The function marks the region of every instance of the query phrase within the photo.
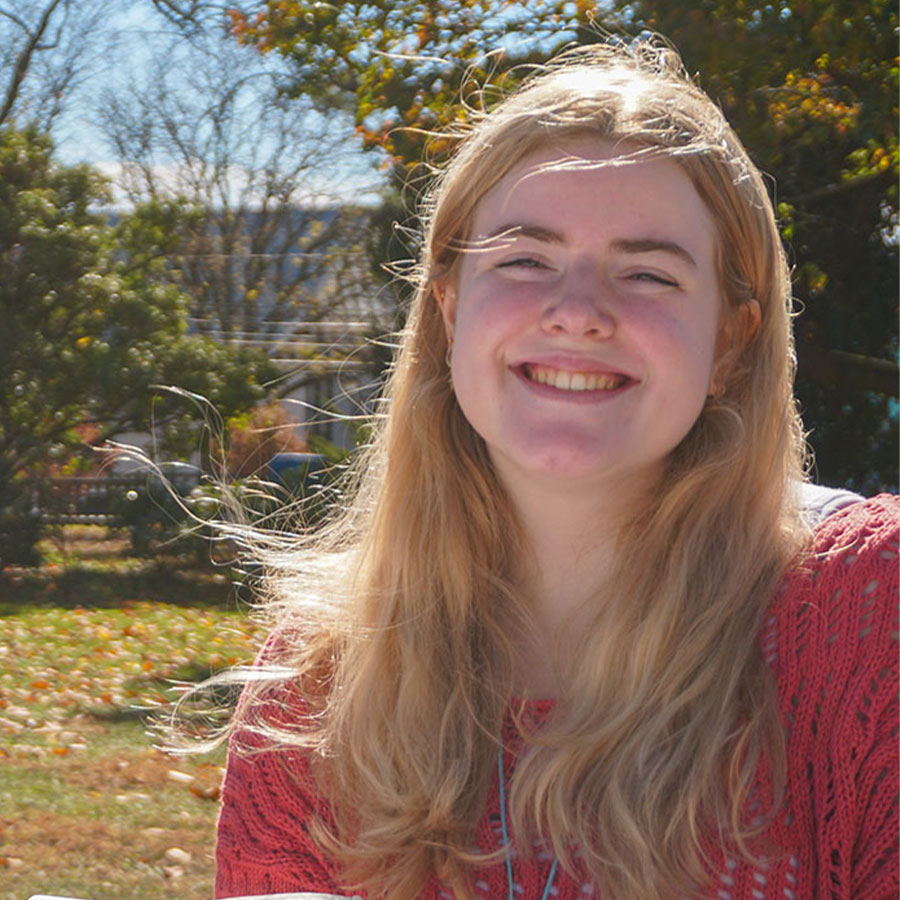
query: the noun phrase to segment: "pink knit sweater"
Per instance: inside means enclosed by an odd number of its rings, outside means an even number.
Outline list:
[[[759,643],[778,680],[781,713],[787,732],[788,789],[785,803],[769,829],[770,846],[778,849],[757,865],[722,857],[702,898],[714,900],[894,900],[898,895],[898,689],[898,498],[883,496],[835,513],[818,528],[813,562],[786,575],[769,610]],[[353,896],[353,891],[342,889],[333,862],[310,840],[305,823],[313,816],[328,813],[316,794],[302,753],[281,751],[250,756],[230,753],[218,830],[216,898],[257,893],[315,890]],[[527,858],[512,857],[516,900],[540,900],[553,860],[540,848]],[[503,862],[473,871],[474,893],[485,900],[508,897],[507,872]],[[494,783],[476,836],[479,847],[489,852],[501,846],[498,786]],[[595,895],[594,885],[559,869],[550,896],[555,900],[584,900]],[[432,878],[420,896],[422,900],[453,900],[450,891]],[[507,777],[515,763],[511,754],[504,765]],[[539,718],[543,711],[537,703],[530,713]],[[765,774],[760,774],[760,792],[765,794]]]

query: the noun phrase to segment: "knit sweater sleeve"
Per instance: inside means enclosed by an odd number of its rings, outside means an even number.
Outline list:
[[[847,735],[840,748],[847,765],[847,776],[835,779],[835,805],[839,816],[852,809],[856,814],[852,847],[848,841],[845,851],[849,866],[835,856],[834,869],[849,874],[843,895],[855,898],[896,898],[898,894],[898,760],[898,595],[898,515],[900,508],[894,496],[869,504],[876,511],[857,538],[857,547],[846,550],[844,565],[859,565],[857,577],[850,585],[858,591],[859,603],[854,621],[846,624],[856,632],[856,666],[848,674],[847,710],[854,714],[845,716]]]
[[[327,826],[331,821],[328,805],[318,793],[310,765],[311,751],[299,748],[272,747],[268,738],[246,727],[235,732],[230,742],[217,829],[215,898],[301,891],[316,891],[342,895],[351,893],[339,888],[335,864],[321,849],[311,834],[310,823],[317,821]],[[305,706],[296,689],[288,684],[256,708],[253,720],[278,727],[291,726],[304,715]],[[258,665],[277,659],[277,650],[285,645],[284,635],[277,632],[270,635],[258,661]]]
[[[829,518],[818,530],[810,566],[801,566],[785,587],[793,599],[784,613],[791,637],[779,676],[784,714],[788,727],[788,748],[793,790],[806,793],[805,799],[795,796],[794,809],[807,823],[815,858],[806,861],[816,876],[815,896],[841,900],[896,898],[898,891],[897,800],[898,762],[898,622],[898,498],[885,496],[853,506]]]
[[[303,752],[290,751],[247,752],[259,739],[238,734],[230,747],[217,830],[215,894],[217,898],[304,890],[344,894],[337,882],[334,866],[319,848],[309,832],[309,822],[326,813],[317,797]],[[238,751],[236,741],[244,745]]]

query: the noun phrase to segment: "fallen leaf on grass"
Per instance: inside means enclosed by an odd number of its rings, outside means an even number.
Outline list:
[[[191,793],[199,798],[206,800],[218,800],[221,795],[221,789],[218,785],[206,786],[200,786],[191,784],[189,789]]]
[[[23,745],[14,748],[15,756],[20,759],[26,759],[31,758],[40,760],[46,757],[47,751],[45,747],[30,745]]]
[[[195,776],[189,774],[178,770],[170,769],[167,774],[168,779],[176,783],[189,784],[195,780]]]
[[[186,865],[192,861],[192,857],[190,853],[178,847],[173,847],[166,850],[164,857],[166,862],[178,865]]]
[[[151,800],[150,795],[142,792],[136,792],[128,794],[117,794],[115,798],[117,802],[127,804]]]

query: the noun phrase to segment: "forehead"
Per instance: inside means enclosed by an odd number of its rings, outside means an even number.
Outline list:
[[[712,255],[716,242],[716,224],[685,170],[671,158],[641,149],[635,145],[591,136],[581,136],[546,144],[525,155],[483,196],[474,209],[471,225],[473,239],[484,239],[508,222],[512,225],[548,225],[566,235],[607,230],[626,232],[616,237],[641,238],[670,238],[691,235],[701,256]]]

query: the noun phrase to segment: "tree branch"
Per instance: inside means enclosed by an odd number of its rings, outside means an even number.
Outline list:
[[[11,21],[27,34],[30,34],[29,27],[26,22],[14,14],[4,9],[0,9],[0,16]]]
[[[805,377],[825,385],[842,384],[857,390],[870,391],[897,398],[900,379],[900,369],[897,364],[891,361],[839,350],[822,348],[806,342],[798,342],[797,348],[799,372]]]
[[[30,66],[32,58],[49,26],[52,15],[63,0],[52,0],[46,8],[35,31],[29,34],[29,38],[16,59],[16,63],[0,113],[0,125],[4,124],[10,115]]]
[[[795,206],[831,197],[863,188],[881,180],[894,179],[894,173],[889,169],[884,172],[877,172],[861,176],[837,183],[828,184],[788,200],[788,202]]]
[[[181,3],[176,0],[152,0],[152,5],[163,18],[178,29],[180,33],[188,37],[197,36],[201,31],[204,24],[204,14],[208,15],[212,13],[219,15],[224,19],[225,4],[206,2],[202,0],[185,0]]]

